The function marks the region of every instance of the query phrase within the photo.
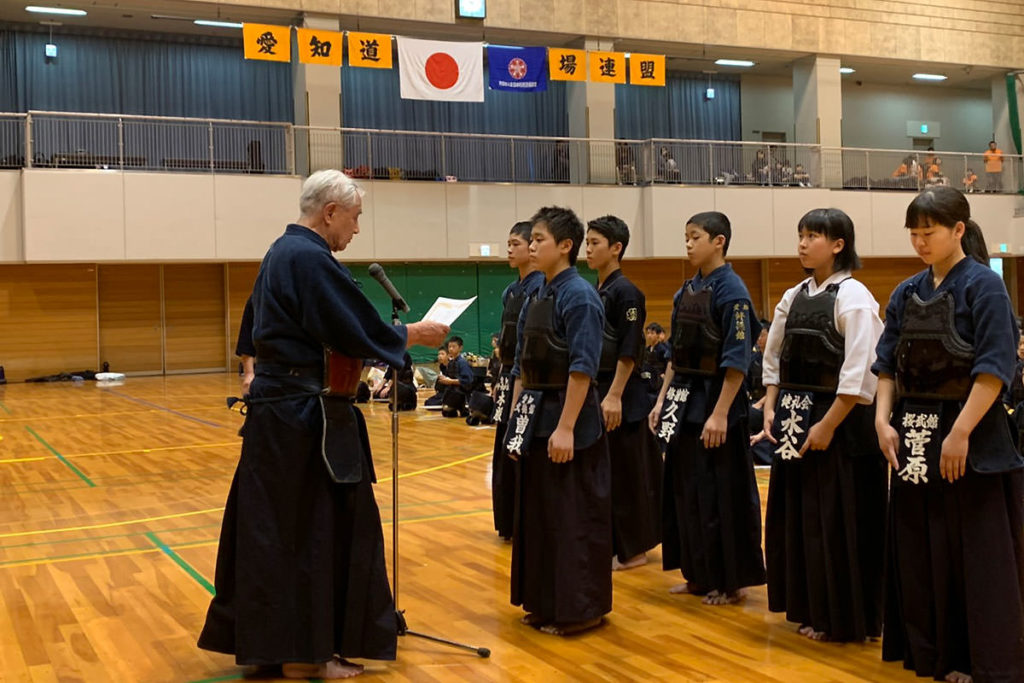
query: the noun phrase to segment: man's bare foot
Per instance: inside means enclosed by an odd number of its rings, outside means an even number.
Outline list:
[[[695,585],[691,582],[685,582],[669,588],[669,594],[680,594],[705,595],[706,591]]]
[[[295,663],[286,663],[282,665],[282,675],[286,678],[301,679],[305,678],[338,679],[350,678],[363,673],[364,667],[336,656],[332,660],[319,664]]]
[[[519,620],[522,624],[536,628],[540,628],[551,621],[535,613],[528,613]]]
[[[743,600],[745,596],[743,591],[737,591],[733,593],[724,593],[717,590],[713,590],[708,592],[702,601],[706,605],[719,606],[724,605],[735,604]]]
[[[945,676],[945,681],[952,683],[972,683],[973,679],[972,676],[956,671],[952,671]]]
[[[552,635],[567,636],[578,634],[596,627],[602,624],[604,620],[602,616],[596,618],[579,622],[554,623],[545,625],[540,628],[541,631]]]
[[[809,631],[803,634],[809,639],[813,641],[828,641],[829,639],[827,633],[823,631],[817,631],[812,628]]]
[[[647,564],[648,560],[645,552],[631,558],[625,562],[620,562],[616,556],[613,556],[612,563],[612,571],[618,571],[627,570],[639,567]]]
[[[799,628],[797,629],[797,633],[801,635],[806,636],[814,631],[813,627],[809,625],[805,624],[801,624]]]

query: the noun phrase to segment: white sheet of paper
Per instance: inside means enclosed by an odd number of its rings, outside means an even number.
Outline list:
[[[458,319],[461,315],[477,298],[475,295],[473,298],[460,300],[443,297],[438,297],[428,311],[421,320],[437,322],[450,326]]]

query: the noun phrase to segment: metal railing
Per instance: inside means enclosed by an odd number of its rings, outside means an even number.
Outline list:
[[[27,116],[25,142],[25,166],[34,167],[236,173],[295,173],[291,124],[233,120],[30,111]]]
[[[1016,193],[1024,189],[1024,163],[1021,156],[1004,154],[999,172],[987,172],[983,154],[827,147],[812,144],[663,139],[631,140],[469,134],[296,126],[291,124],[233,120],[32,111],[27,114],[0,114],[0,168],[39,167],[226,173],[306,174],[324,168],[341,168],[358,178],[445,181],[631,185],[735,185],[916,191],[932,185],[948,184],[966,191]]]

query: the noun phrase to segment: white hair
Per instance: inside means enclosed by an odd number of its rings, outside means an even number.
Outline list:
[[[327,169],[318,171],[310,175],[303,184],[299,202],[301,215],[310,216],[321,210],[328,203],[335,202],[346,208],[353,206],[363,195],[364,191],[356,184],[354,180],[339,170],[333,169]]]

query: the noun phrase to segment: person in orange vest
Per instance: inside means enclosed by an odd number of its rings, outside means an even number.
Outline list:
[[[1002,192],[1003,153],[997,146],[994,140],[989,142],[988,149],[983,153],[986,176],[985,192]]]

